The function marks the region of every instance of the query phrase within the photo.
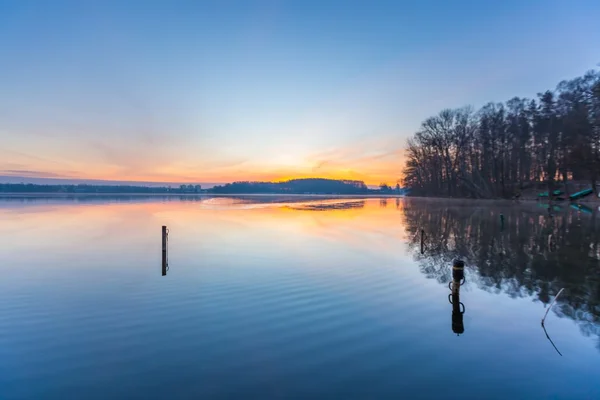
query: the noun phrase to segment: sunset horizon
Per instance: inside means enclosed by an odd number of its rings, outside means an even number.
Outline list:
[[[287,182],[297,180],[321,180],[344,181],[352,181],[363,182],[368,188],[378,188],[382,184],[387,184],[393,187],[401,183],[400,181],[388,182],[368,183],[360,179],[340,178],[317,176],[303,176],[287,178],[273,179],[239,179],[224,181],[192,180],[162,180],[118,179],[103,179],[89,178],[67,177],[51,177],[29,176],[25,175],[0,175],[0,182],[8,184],[60,185],[115,185],[119,186],[124,185],[147,186],[152,187],[161,187],[181,185],[200,185],[204,189],[216,186],[240,182],[254,182],[277,183]]]
[[[2,65],[0,103],[0,176],[157,182],[197,182],[270,181],[298,178],[320,178],[360,180],[371,186],[386,183],[394,186],[402,177],[406,140],[420,129],[420,123],[441,109],[472,105],[476,109],[490,101],[505,101],[514,96],[528,97],[593,68],[599,60],[592,38],[600,36],[585,20],[593,14],[580,15],[564,4],[522,3],[514,1],[490,5],[435,3],[421,5],[398,3],[382,5],[304,2],[270,2],[240,3],[233,7],[211,2],[176,6],[166,2],[128,3],[103,2],[95,4],[63,1],[49,3],[8,2],[0,6],[0,61]],[[528,36],[505,29],[519,21],[527,21]],[[559,19],[572,29],[559,32],[542,21]],[[458,26],[451,19],[465,15],[471,16]],[[494,52],[480,52],[483,47],[495,48]],[[521,68],[510,66],[513,59]],[[541,17],[530,21],[531,14]],[[548,43],[554,43],[551,55]]]

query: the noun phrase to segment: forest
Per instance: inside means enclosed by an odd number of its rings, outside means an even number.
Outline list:
[[[52,185],[16,183],[0,183],[0,193],[58,193],[73,194],[86,193],[113,194],[124,193],[128,194],[139,193],[200,193],[202,189],[200,185],[181,185],[177,188],[165,187],[134,186],[132,185],[92,185],[88,184],[66,185]]]
[[[416,133],[407,141],[403,183],[412,195],[428,196],[482,198],[508,198],[519,197],[524,189],[542,187],[551,193],[558,188],[568,193],[573,182],[585,183],[597,193],[597,181],[600,176],[600,72],[594,70],[574,79],[561,81],[555,89],[539,93],[532,99],[515,97],[504,103],[488,103],[477,111],[470,107],[443,110],[437,115],[426,119]]]

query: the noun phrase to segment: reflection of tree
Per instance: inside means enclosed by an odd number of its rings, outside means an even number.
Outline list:
[[[200,195],[169,195],[153,194],[149,195],[145,194],[134,195],[120,194],[93,194],[71,195],[36,195],[32,196],[16,196],[4,197],[0,194],[0,200],[4,203],[8,202],[19,203],[27,203],[36,204],[52,202],[62,202],[67,201],[73,203],[125,203],[148,202],[154,202],[159,201],[163,202],[174,201],[199,202],[207,198]]]
[[[533,297],[545,304],[562,288],[566,289],[557,301],[556,314],[576,320],[585,336],[600,335],[600,235],[596,223],[596,215],[582,216],[569,209],[552,217],[540,210],[506,206],[481,208],[453,205],[443,206],[441,202],[425,202],[421,200],[405,199],[404,213],[406,230],[411,240],[409,246],[415,258],[419,261],[421,270],[426,276],[445,284],[450,280],[452,260],[459,257],[466,261],[469,281],[486,291],[507,294],[512,297]],[[420,229],[425,229],[426,237],[425,254],[420,253]],[[503,227],[500,221],[501,212],[505,219]]]

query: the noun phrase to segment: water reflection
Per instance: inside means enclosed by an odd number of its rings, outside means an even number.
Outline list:
[[[359,209],[364,208],[365,204],[365,200],[356,200],[356,201],[326,202],[311,203],[307,203],[296,206],[286,206],[287,209],[295,210],[300,211],[325,211],[338,210]]]
[[[97,204],[154,202],[179,202],[183,201],[192,202],[198,202],[206,199],[208,196],[196,195],[162,195],[160,194],[152,195],[143,194],[137,195],[91,194],[81,195],[56,195],[0,195],[1,203],[24,203],[29,204],[58,203],[75,204],[79,203],[88,204],[98,203]]]
[[[548,333],[544,324],[542,324],[542,328],[546,337],[549,341],[553,347],[560,356],[562,356],[562,354],[558,349]]]
[[[451,291],[448,297],[449,301],[452,306],[452,331],[458,335],[464,333],[464,329],[463,316],[465,312],[465,306],[460,300],[460,287],[465,283],[464,272],[464,262],[461,260],[455,260],[453,264],[452,273],[452,281],[448,284]]]
[[[597,259],[591,215],[569,208],[549,221],[546,210],[531,204],[514,210],[487,202],[429,202],[421,200],[388,200],[388,207],[381,207],[379,199],[328,199],[297,197],[294,203],[278,198],[204,198],[199,201],[139,201],[112,200],[107,203],[0,203],[0,233],[5,243],[0,249],[0,324],[4,329],[0,336],[0,391],[3,398],[67,398],[76,392],[83,398],[263,398],[268,397],[297,398],[382,398],[409,393],[409,397],[440,398],[456,381],[456,371],[469,378],[469,384],[453,388],[456,398],[548,398],[600,398],[597,372],[600,368],[600,356],[591,340],[583,338],[571,318],[582,325],[587,307],[597,306]],[[547,333],[565,356],[556,364],[557,355],[540,327],[542,293],[551,299],[559,287],[570,285],[558,299],[560,317],[570,308],[580,316],[558,319],[554,312],[548,314]],[[157,273],[163,225],[171,231],[163,266],[168,278]],[[465,261],[464,275],[452,266],[457,256]],[[500,232],[500,212],[505,216],[505,230]],[[424,237],[424,254],[420,254],[420,237]],[[430,385],[433,375],[439,385]]]
[[[535,205],[527,207],[491,204],[486,207],[469,207],[456,203],[428,202],[421,200],[405,199],[404,215],[405,225],[409,239],[409,248],[424,275],[445,284],[450,280],[452,260],[459,258],[465,260],[469,281],[481,289],[496,293],[504,293],[513,298],[531,297],[547,306],[552,298],[562,288],[566,289],[553,309],[559,317],[567,317],[577,322],[584,336],[600,336],[600,239],[596,213],[576,212],[569,208],[549,216]],[[426,233],[426,250],[421,253],[420,232],[422,228]],[[504,215],[504,224],[499,216]]]
[[[104,194],[70,195],[0,195],[0,208],[11,208],[17,205],[53,205],[100,204],[105,205],[117,203],[198,203],[202,205],[228,207],[243,205],[260,206],[291,205],[290,209],[321,211],[319,210],[361,208],[365,207],[365,200],[360,198],[350,199],[335,195],[313,195],[309,196],[291,195],[286,196],[278,195],[233,195],[225,196],[203,195],[163,195],[159,194],[119,195]],[[396,199],[396,205],[399,206],[399,199]]]
[[[162,242],[161,240],[162,246],[162,276],[166,276],[169,267],[168,266],[168,232],[169,234],[167,227],[163,225],[162,228]]]

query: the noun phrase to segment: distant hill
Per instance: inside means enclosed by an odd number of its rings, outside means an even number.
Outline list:
[[[208,190],[208,192],[218,194],[366,194],[374,191],[370,190],[363,181],[322,179],[318,178],[311,178],[309,179],[297,179],[281,182],[252,182],[246,181],[230,183],[224,185],[216,186]]]

